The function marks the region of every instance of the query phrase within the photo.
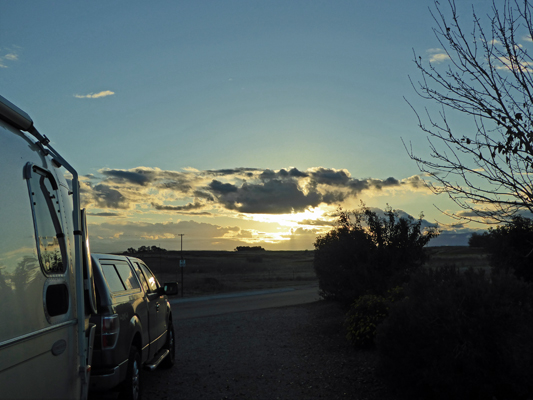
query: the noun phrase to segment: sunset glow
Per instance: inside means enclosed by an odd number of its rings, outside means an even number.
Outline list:
[[[436,68],[447,68],[450,61],[432,33],[433,22],[426,0],[406,2],[329,2],[287,1],[251,2],[236,0],[207,2],[129,2],[127,7],[121,2],[4,2],[0,16],[0,85],[3,95],[29,113],[37,126],[80,173],[83,206],[87,208],[92,249],[107,252],[154,245],[177,250],[181,233],[187,249],[208,250],[232,250],[239,245],[259,245],[268,249],[295,250],[313,249],[315,238],[331,229],[337,208],[354,209],[363,204],[375,210],[390,206],[416,218],[423,211],[426,225],[438,221],[444,229],[440,244],[465,244],[469,234],[480,226],[458,225],[438,210],[460,211],[448,198],[433,196],[423,184],[426,178],[409,158],[404,144],[427,155],[428,143],[409,104],[422,109],[428,105],[415,94],[410,80],[417,81],[417,71],[412,59],[414,49]],[[473,128],[463,117],[452,121],[465,131]],[[470,4],[458,4],[458,11],[471,15]],[[480,16],[491,5],[477,5]],[[533,46],[527,39],[522,45]]]

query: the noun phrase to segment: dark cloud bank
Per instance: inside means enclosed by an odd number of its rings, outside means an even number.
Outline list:
[[[94,216],[115,218],[127,216],[126,210],[139,210],[139,204],[143,212],[155,211],[178,215],[201,216],[216,215],[222,211],[232,211],[238,214],[287,214],[304,211],[322,205],[337,205],[350,198],[356,198],[363,192],[405,187],[411,190],[423,189],[424,185],[420,177],[416,176],[405,179],[390,177],[385,179],[365,178],[353,178],[347,171],[324,168],[313,168],[303,171],[294,168],[277,170],[249,168],[240,168],[202,171],[188,170],[182,172],[166,171],[155,168],[140,167],[129,170],[107,169],[99,171],[100,176],[87,176],[83,183],[83,193],[84,201]],[[102,246],[110,246],[115,242],[122,242],[119,249],[129,243],[133,246],[147,240],[174,243],[176,233],[183,233],[185,229],[192,228],[187,238],[196,249],[223,248],[234,245],[245,245],[250,243],[242,240],[250,239],[251,233],[236,227],[230,228],[218,226],[213,224],[201,225],[189,221],[187,226],[184,221],[179,224],[149,224],[136,222],[100,224],[95,227],[95,241]],[[273,247],[299,250],[313,248],[312,244],[317,234],[333,225],[332,219],[303,221],[302,225],[308,227],[291,233],[290,240]],[[471,232],[457,233],[443,232],[440,237],[432,241],[430,245],[466,245]]]
[[[184,198],[188,197],[195,200],[185,205],[165,205],[160,201],[148,199],[144,200],[156,210],[188,214],[216,206],[241,213],[284,214],[303,211],[323,204],[336,205],[350,197],[356,197],[363,191],[375,190],[379,191],[385,188],[407,186],[413,189],[422,188],[422,180],[417,176],[401,180],[391,177],[382,180],[371,178],[359,179],[351,177],[347,171],[324,168],[313,168],[302,172],[295,168],[278,170],[246,168],[178,172],[140,167],[129,170],[119,170],[107,169],[100,171],[103,177],[100,181],[90,176],[84,192],[87,201],[92,203],[99,208],[126,209],[130,208],[139,202],[138,193],[144,189],[169,190]]]

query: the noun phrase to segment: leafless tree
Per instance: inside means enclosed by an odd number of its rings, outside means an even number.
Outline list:
[[[533,212],[533,58],[529,53],[533,48],[533,29],[532,6],[528,0],[508,0],[492,3],[491,12],[482,18],[472,8],[472,24],[467,33],[460,21],[454,0],[448,0],[444,7],[437,0],[432,14],[436,24],[434,31],[446,55],[447,68],[440,70],[438,64],[425,61],[415,53],[415,63],[421,73],[420,81],[412,83],[416,90],[423,98],[437,103],[442,108],[436,119],[426,108],[424,115],[416,111],[420,128],[428,135],[430,156],[424,158],[414,154],[412,145],[405,144],[410,157],[417,162],[419,169],[430,176],[429,187],[436,193],[446,193],[463,209],[453,216],[485,222],[508,221],[515,215],[528,210]],[[452,125],[450,109],[472,118],[472,131],[460,134]]]

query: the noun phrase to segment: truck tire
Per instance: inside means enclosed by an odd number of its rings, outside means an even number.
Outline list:
[[[172,322],[169,322],[167,333],[167,341],[164,348],[169,350],[169,353],[161,363],[162,368],[166,368],[166,369],[170,368],[174,365],[175,361],[175,337],[174,330]]]
[[[141,356],[139,351],[134,345],[130,350],[129,356],[128,367],[125,381],[123,382],[119,398],[122,400],[141,400],[141,367]]]

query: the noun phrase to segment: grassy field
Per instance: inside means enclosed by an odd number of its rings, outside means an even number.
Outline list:
[[[188,297],[197,295],[296,286],[316,283],[317,279],[313,267],[313,251],[272,251],[256,252],[212,251],[188,251],[183,253],[186,265],[183,269],[183,284],[181,276],[182,271],[179,266],[180,252],[170,251],[165,253],[153,254],[138,254],[155,273],[160,282],[173,281],[178,281],[184,290],[184,296]]]
[[[481,248],[473,248],[465,246],[452,246],[446,247],[429,247],[425,250],[429,253],[429,260],[426,264],[426,266],[435,268],[445,266],[454,266],[458,268],[489,268],[488,256],[485,250]]]
[[[253,252],[218,251],[187,251],[183,253],[186,265],[183,269],[183,283],[179,261],[182,255],[177,250],[154,254],[144,253],[135,255],[145,261],[155,273],[161,283],[169,281],[178,281],[184,292],[184,297],[240,291],[288,287],[312,284],[318,282],[313,267],[313,251],[275,251]],[[482,249],[466,247],[430,247],[426,249],[431,256],[425,267],[437,267],[451,265],[461,268],[488,268],[487,256]]]

